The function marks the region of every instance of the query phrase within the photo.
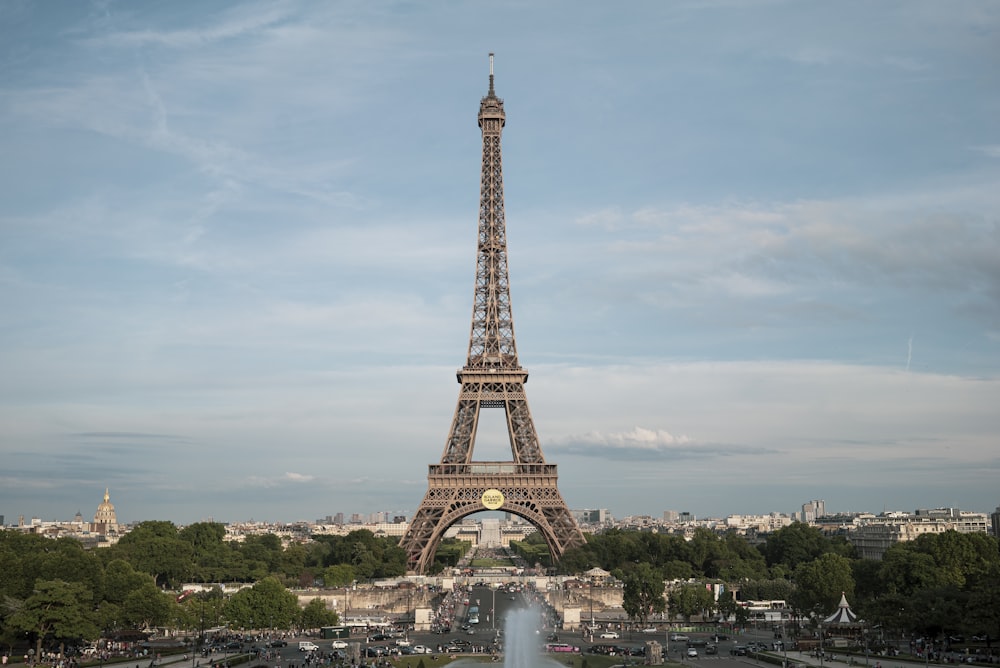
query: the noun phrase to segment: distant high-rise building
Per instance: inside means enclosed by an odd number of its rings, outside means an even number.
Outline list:
[[[806,523],[813,523],[818,518],[826,515],[824,500],[812,500],[802,505],[801,512],[798,517],[799,520]]]
[[[998,506],[995,512],[993,512],[990,516],[992,531],[993,535],[1000,538],[1000,506]]]
[[[333,524],[340,525],[344,524],[344,512],[337,512],[333,517]]]
[[[674,522],[678,521],[679,517],[679,513],[676,511],[669,510],[663,512],[663,520],[666,522]]]
[[[681,511],[678,516],[678,522],[691,522],[696,521],[696,516],[688,511]]]
[[[610,514],[607,509],[583,509],[585,510],[573,511],[571,513],[579,524],[594,525],[602,525],[611,522]]]

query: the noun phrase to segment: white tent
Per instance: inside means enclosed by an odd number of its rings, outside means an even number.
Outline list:
[[[861,623],[857,616],[850,608],[846,598],[846,594],[842,592],[842,597],[840,603],[836,612],[829,617],[825,618],[823,622],[824,626],[833,625],[856,625]]]

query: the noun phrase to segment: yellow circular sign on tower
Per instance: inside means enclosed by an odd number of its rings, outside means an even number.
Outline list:
[[[487,489],[482,495],[481,500],[484,507],[490,510],[495,510],[500,508],[504,502],[504,495],[499,489]]]

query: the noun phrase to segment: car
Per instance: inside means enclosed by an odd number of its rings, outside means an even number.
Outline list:
[[[331,648],[335,650],[346,650],[348,647],[348,643],[343,640],[334,640],[331,644]]]
[[[606,631],[602,633],[598,636],[602,639],[619,639],[620,637],[619,633],[612,631]]]
[[[423,645],[417,645],[412,648],[414,654],[431,654],[432,650],[428,647]]]
[[[269,642],[267,646],[274,648],[285,647],[288,645],[287,641],[280,639],[276,639]]]
[[[688,636],[683,634],[675,633],[670,636],[670,641],[688,641]]]
[[[718,653],[718,649],[717,645],[711,645],[706,646],[705,651],[706,655],[715,655]]]
[[[658,629],[654,627],[650,627],[648,628],[642,629],[642,633],[647,634],[654,634],[658,632]]]
[[[692,658],[697,658],[698,656],[698,652],[696,648],[692,647],[688,647],[686,653],[687,657]]]

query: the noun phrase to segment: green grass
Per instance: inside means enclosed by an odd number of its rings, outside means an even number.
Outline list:
[[[473,558],[470,563],[471,567],[476,568],[508,567],[513,566],[513,562],[508,559],[480,558]]]

